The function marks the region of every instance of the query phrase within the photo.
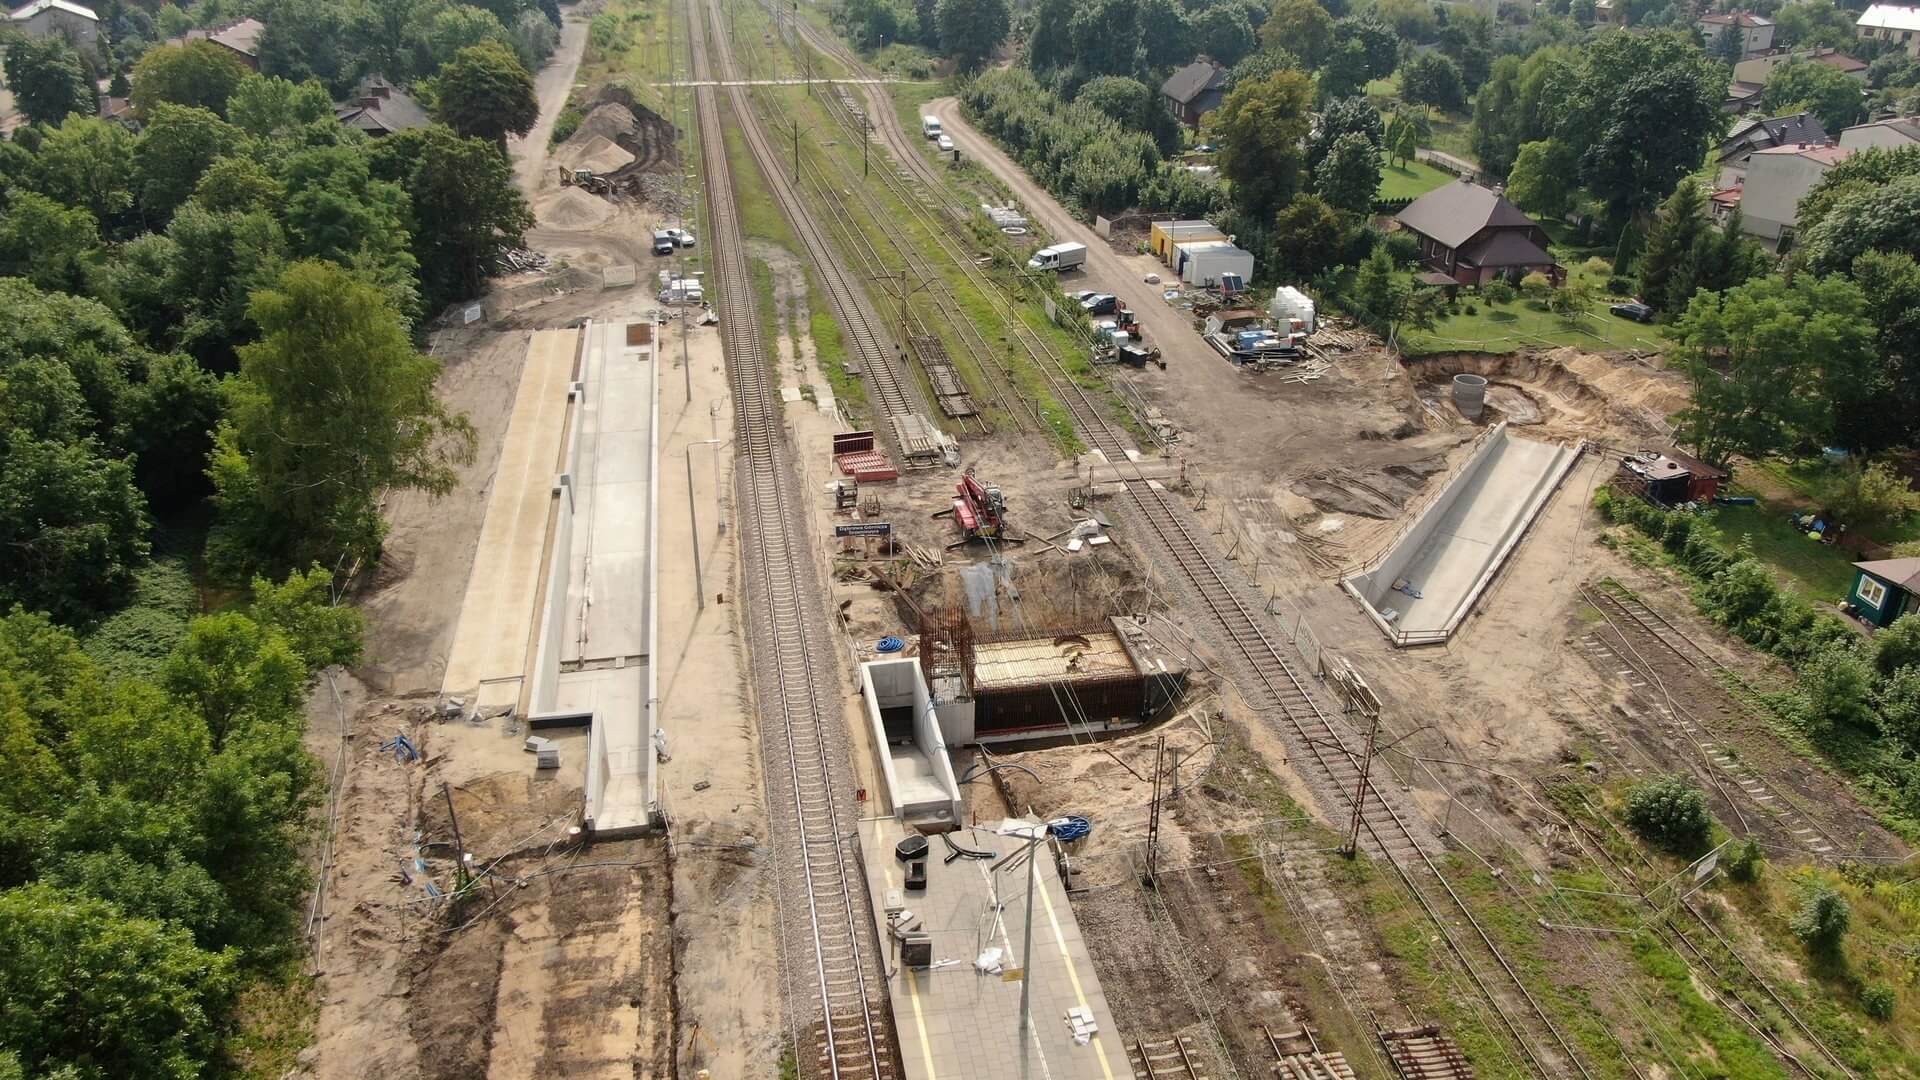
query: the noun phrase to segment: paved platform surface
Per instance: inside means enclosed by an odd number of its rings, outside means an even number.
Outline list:
[[[993,861],[961,858],[945,864],[947,849],[939,837],[931,837],[927,890],[903,893],[904,906],[921,920],[921,929],[932,935],[934,969],[912,970],[900,967],[897,946],[886,934],[887,893],[902,888],[905,868],[893,855],[893,845],[912,830],[889,818],[863,821],[860,833],[870,891],[891,978],[889,989],[906,1076],[911,1080],[1111,1080],[1133,1074],[1075,919],[1050,858],[1044,851],[1035,877],[1031,1030],[1024,1038],[1019,1032],[1020,980],[977,971],[973,963],[984,947],[999,946],[1007,972],[1018,969],[1025,923],[1027,869],[1024,860],[996,875],[988,871]],[[959,846],[1007,855],[1021,850],[1026,841],[973,827],[949,834]],[[1092,1012],[1098,1031],[1084,1044],[1077,1043],[1065,1016],[1075,1006]]]
[[[532,334],[488,499],[475,559],[443,677],[443,693],[467,695],[486,682],[490,689],[511,680],[513,693],[503,700],[514,701],[529,665],[528,647],[540,583],[554,478],[561,469],[559,458],[580,330],[540,330]]]
[[[652,512],[656,373],[652,345],[627,345],[627,322],[594,323],[588,331],[583,369],[585,397],[581,413],[579,463],[573,477],[577,495],[556,701],[557,712],[593,712],[606,766],[599,804],[589,808],[597,831],[605,833],[645,827],[654,789],[649,696]]]

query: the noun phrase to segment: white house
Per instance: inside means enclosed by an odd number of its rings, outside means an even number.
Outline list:
[[[1770,50],[1773,46],[1775,26],[1771,20],[1748,11],[1704,15],[1697,22],[1710,51],[1724,34],[1735,34],[1739,36],[1743,57]]]
[[[1858,36],[1863,39],[1874,39],[1898,42],[1910,56],[1920,57],[1920,7],[1900,4],[1875,3],[1870,5],[1856,22]]]
[[[66,0],[33,0],[35,1],[10,13],[8,22],[12,28],[30,37],[44,37],[58,35],[66,37],[78,48],[93,46],[98,39],[99,17],[92,9]]]
[[[1894,117],[1846,128],[1841,134],[1838,145],[1847,149],[1863,149],[1871,147],[1897,148],[1920,145],[1920,117]]]
[[[1755,151],[1748,160],[1746,180],[1740,200],[1745,230],[1776,249],[1791,245],[1799,201],[1819,182],[1829,168],[1854,153],[1850,148],[1828,145],[1789,144]]]

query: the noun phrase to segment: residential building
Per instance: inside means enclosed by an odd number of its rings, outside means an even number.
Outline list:
[[[1205,56],[1200,56],[1192,63],[1174,72],[1162,85],[1161,92],[1167,107],[1188,127],[1197,127],[1204,115],[1218,107],[1223,97],[1227,78],[1227,69]]]
[[[1748,161],[1754,152],[1776,146],[1792,144],[1824,145],[1830,141],[1818,118],[1809,113],[1803,112],[1770,118],[1747,118],[1736,121],[1728,136],[1720,143],[1716,153],[1717,166],[1716,186],[1721,189],[1731,188],[1744,182]]]
[[[1791,246],[1800,201],[1833,165],[1849,156],[1854,151],[1839,146],[1790,144],[1755,151],[1748,160],[1746,180],[1740,201],[1745,230],[1777,250],[1784,251]]]
[[[1846,128],[1840,135],[1839,146],[1851,150],[1873,147],[1898,148],[1920,144],[1920,116],[1890,118]]]
[[[1725,226],[1730,220],[1734,209],[1738,208],[1744,194],[1744,187],[1737,186],[1712,192],[1708,198],[1708,206],[1712,220],[1718,226]]]
[[[1856,578],[1848,594],[1848,601],[1863,620],[1876,627],[1885,627],[1904,614],[1920,612],[1920,558],[1911,557],[1854,563]]]
[[[1422,195],[1395,216],[1400,225],[1419,238],[1421,259],[1431,282],[1443,277],[1453,284],[1477,285],[1503,277],[1516,278],[1539,271],[1558,284],[1565,275],[1547,249],[1550,240],[1541,226],[1498,191],[1462,179]]]
[[[1737,35],[1741,42],[1741,52],[1744,57],[1767,51],[1773,47],[1775,23],[1764,17],[1746,11],[1703,15],[1696,23],[1706,41],[1709,52],[1716,52],[1720,38],[1727,34]]]
[[[1908,55],[1920,58],[1920,7],[1902,4],[1873,3],[1855,22],[1859,38],[1897,42]]]
[[[431,121],[426,111],[414,98],[376,74],[366,76],[356,87],[351,98],[335,105],[335,113],[340,122],[377,137],[427,125]]]
[[[28,37],[64,36],[77,48],[93,47],[99,39],[99,17],[93,9],[67,0],[36,0],[9,13],[9,26]]]
[[[1832,48],[1817,47],[1803,50],[1781,50],[1743,60],[1733,66],[1733,81],[1738,84],[1762,86],[1777,67],[1788,62],[1799,60],[1813,62],[1834,68],[1864,85],[1867,78],[1868,64]]]
[[[229,50],[252,70],[259,71],[259,43],[266,27],[259,19],[247,18],[215,27],[194,29],[167,41],[167,45],[183,45],[192,41],[205,40]]]
[[[1758,110],[1761,106],[1761,98],[1764,88],[1762,83],[1743,82],[1736,79],[1730,83],[1728,92],[1722,106],[1723,111],[1736,115],[1742,115]]]

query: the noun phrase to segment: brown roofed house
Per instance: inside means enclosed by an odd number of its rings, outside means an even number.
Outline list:
[[[266,27],[259,19],[247,18],[214,27],[193,29],[167,41],[167,45],[183,45],[195,40],[205,40],[229,50],[252,70],[259,71],[259,43]]]
[[[427,125],[431,120],[425,109],[413,98],[378,75],[368,75],[357,85],[351,97],[335,106],[336,117],[345,125],[356,128],[376,137]]]
[[[1461,179],[1421,196],[1395,216],[1400,225],[1419,237],[1422,263],[1429,270],[1460,284],[1477,285],[1503,277],[1516,278],[1538,271],[1558,285],[1564,280],[1564,273],[1547,249],[1549,238],[1539,224],[1495,190]]]
[[[1162,94],[1168,107],[1182,123],[1196,128],[1204,115],[1218,108],[1223,98],[1227,79],[1227,69],[1205,56],[1200,56],[1192,63],[1175,71],[1162,85]]]

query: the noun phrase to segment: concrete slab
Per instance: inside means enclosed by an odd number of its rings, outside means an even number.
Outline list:
[[[541,559],[547,535],[553,478],[560,468],[559,456],[580,334],[579,330],[541,330],[533,333],[485,510],[479,543],[443,679],[443,693],[470,694],[485,682],[489,697],[513,702],[528,668],[528,650],[543,567]]]
[[[1580,448],[1513,437],[1503,425],[1491,431],[1402,536],[1371,568],[1342,582],[1384,632],[1399,645],[1446,641],[1580,455]]]
[[[652,732],[656,683],[651,661],[655,599],[654,553],[657,547],[655,492],[657,387],[653,349],[647,333],[630,334],[628,321],[614,321],[588,326],[581,370],[584,395],[579,411],[577,459],[569,478],[572,497],[567,559],[554,565],[565,569],[565,600],[556,636],[559,659],[551,713],[592,715],[587,787],[587,815],[597,835],[617,835],[646,829],[656,823],[655,753]]]
[[[935,968],[917,971],[900,966],[898,946],[886,930],[887,895],[902,888],[905,868],[893,855],[893,844],[913,830],[889,818],[862,822],[860,833],[871,895],[891,976],[888,983],[907,1080],[974,1078],[981,1080],[1112,1080],[1132,1072],[1070,905],[1044,846],[1035,878],[1031,1026],[1024,1038],[1019,1031],[1020,978],[976,971],[974,960],[987,947],[999,947],[1006,973],[1019,968],[1025,925],[1027,869],[1024,860],[995,874],[990,861],[961,858],[945,863],[946,846],[935,837],[927,864],[927,889],[903,894],[904,904],[931,937]],[[977,827],[950,833],[957,845],[1002,856],[1019,851],[1026,842]],[[1097,1029],[1085,1043],[1077,1042],[1066,1015],[1074,1007],[1090,1011]]]

